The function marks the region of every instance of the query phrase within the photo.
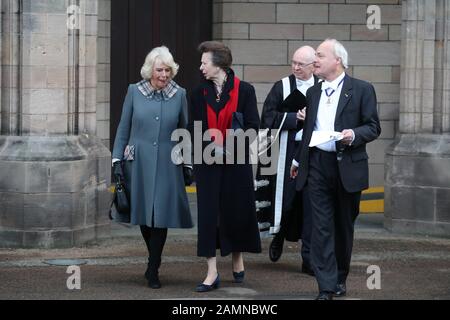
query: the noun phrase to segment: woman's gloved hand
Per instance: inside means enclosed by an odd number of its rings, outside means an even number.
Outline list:
[[[185,186],[190,186],[194,181],[193,169],[190,167],[184,166],[183,168],[183,172],[185,184]]]
[[[116,182],[120,182],[120,183],[124,182],[124,175],[122,167],[122,161],[117,161],[113,163],[113,173],[115,181]]]

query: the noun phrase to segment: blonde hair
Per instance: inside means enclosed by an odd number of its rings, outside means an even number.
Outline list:
[[[171,78],[175,77],[179,69],[179,65],[175,62],[173,57],[169,50],[166,46],[159,46],[161,47],[156,47],[150,51],[150,53],[146,56],[144,64],[141,69],[141,75],[143,79],[148,80],[151,78],[155,61],[158,60],[169,67],[171,70]]]

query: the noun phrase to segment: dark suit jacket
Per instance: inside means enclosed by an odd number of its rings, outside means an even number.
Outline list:
[[[350,77],[346,74],[335,118],[334,130],[340,132],[345,129],[352,129],[355,134],[355,138],[351,146],[346,146],[343,152],[343,158],[338,164],[340,177],[343,185],[347,192],[358,192],[368,188],[368,156],[366,150],[366,144],[374,140],[380,135],[381,131],[377,110],[377,101],[375,91],[373,87],[370,83]],[[309,160],[309,145],[317,116],[321,93],[321,83],[319,83],[309,89],[307,92],[308,109],[304,125],[303,142],[297,151],[294,159],[300,163],[296,185],[297,190],[301,190],[306,183],[308,174]],[[341,144],[337,141],[336,150],[339,150]]]

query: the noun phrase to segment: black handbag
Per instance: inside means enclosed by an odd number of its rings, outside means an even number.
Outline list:
[[[121,222],[130,223],[130,204],[128,196],[126,190],[125,181],[123,181],[123,175],[117,175],[116,178],[114,194],[110,209],[110,219],[117,222]]]
[[[185,166],[183,168],[183,174],[184,178],[185,186],[190,186],[194,181],[194,176],[192,168]]]
[[[109,215],[110,219],[120,223],[130,223],[130,208],[128,198],[125,191],[123,184],[116,182],[113,200],[111,204]]]
[[[130,212],[130,208],[128,199],[125,190],[125,188],[121,181],[117,181],[119,182],[116,182],[115,191],[115,196],[114,201],[116,208],[119,213],[125,214],[129,214]]]

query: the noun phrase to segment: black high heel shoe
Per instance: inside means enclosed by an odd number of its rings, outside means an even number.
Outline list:
[[[218,289],[220,285],[220,278],[218,273],[217,276],[214,282],[210,285],[209,285],[202,283],[198,285],[197,284],[196,291],[199,292],[207,292],[216,289]]]
[[[238,272],[234,272],[233,270],[233,276],[234,278],[233,283],[242,283],[244,281],[245,271]]]

